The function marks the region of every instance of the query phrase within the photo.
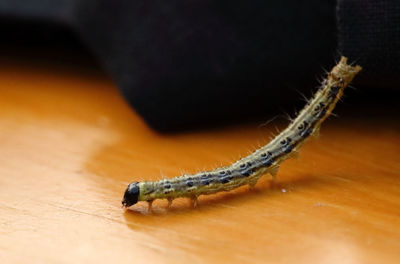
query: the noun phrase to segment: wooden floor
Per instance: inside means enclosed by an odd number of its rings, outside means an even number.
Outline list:
[[[342,117],[329,119],[323,127],[319,138],[306,143],[298,160],[289,160],[283,164],[278,174],[278,182],[272,185],[268,176],[263,177],[252,192],[246,187],[230,192],[200,198],[198,208],[192,209],[187,199],[174,200],[172,209],[166,210],[166,201],[156,201],[151,215],[146,210],[146,203],[140,203],[127,210],[121,209],[121,199],[127,184],[131,181],[169,177],[202,169],[211,169],[231,162],[265,143],[281,124],[273,122],[262,127],[258,124],[211,130],[164,135],[153,132],[123,100],[112,82],[99,74],[77,70],[12,63],[8,61],[0,64],[0,263],[276,263],[400,263],[400,125],[397,119],[367,120]]]

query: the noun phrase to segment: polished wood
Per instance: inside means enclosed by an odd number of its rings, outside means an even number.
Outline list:
[[[192,209],[188,199],[175,199],[171,209],[166,209],[167,201],[155,200],[153,213],[147,212],[147,204],[142,202],[127,210],[121,209],[121,199],[127,184],[131,181],[169,177],[230,163],[265,143],[282,123],[274,121],[264,125],[257,124],[172,134],[160,134],[152,131],[124,101],[111,81],[100,74],[67,67],[52,67],[34,63],[27,64],[7,60],[0,63],[0,263],[7,263],[294,263],[400,263],[400,125],[393,119],[365,119],[331,118],[323,124],[320,137],[306,143],[298,159],[288,160],[281,166],[276,183],[272,183],[270,176],[263,177],[253,190],[243,187],[231,192],[199,197],[199,207]]]

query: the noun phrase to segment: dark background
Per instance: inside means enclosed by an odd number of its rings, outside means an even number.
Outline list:
[[[354,85],[357,89],[346,92],[345,104],[338,111],[359,118],[381,118],[386,115],[397,115],[400,77],[400,3],[396,1],[346,0],[330,1],[246,1],[174,0],[99,1],[89,0],[20,1],[2,0],[0,4],[1,55],[70,65],[76,67],[96,69],[110,75],[133,108],[156,130],[165,132],[208,127],[256,120],[261,122],[283,112],[293,113],[293,108],[300,109],[304,103],[299,92],[309,97],[318,85],[317,79],[323,76],[324,69],[329,70],[341,54],[363,66],[363,71],[356,79]]]

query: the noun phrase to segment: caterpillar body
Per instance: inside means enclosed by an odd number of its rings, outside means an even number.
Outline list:
[[[347,64],[347,58],[342,56],[339,62],[331,71],[322,82],[321,86],[314,96],[294,120],[290,123],[288,127],[275,137],[271,142],[229,166],[223,167],[210,171],[205,171],[190,175],[185,175],[169,179],[164,179],[157,181],[151,181],[133,182],[129,184],[125,192],[122,202],[123,207],[128,207],[140,201],[148,201],[150,211],[152,202],[154,199],[168,199],[168,206],[170,206],[173,199],[180,197],[187,197],[192,199],[194,206],[197,206],[197,196],[202,195],[211,194],[223,191],[229,191],[243,185],[254,186],[262,175],[268,173],[275,177],[281,162],[297,154],[298,150],[307,138],[318,133],[320,125],[331,113],[337,102],[342,96],[344,88],[351,82],[354,77],[362,68],[358,65],[354,66]]]

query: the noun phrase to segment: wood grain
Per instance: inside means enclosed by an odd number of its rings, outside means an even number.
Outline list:
[[[192,209],[187,199],[176,199],[171,210],[165,210],[166,201],[155,201],[153,214],[146,213],[146,203],[140,203],[126,211],[121,208],[121,199],[126,186],[130,181],[168,177],[227,164],[268,141],[276,126],[283,127],[283,123],[273,122],[261,127],[257,124],[220,129],[165,135],[150,130],[136,113],[127,106],[110,80],[98,74],[59,67],[48,67],[3,61],[0,68],[0,263],[201,263],[216,262],[245,263],[400,263],[400,127],[396,120],[389,119],[375,120],[342,118],[329,120],[323,125],[319,139],[307,142],[297,160],[289,160],[283,164],[278,174],[278,182],[272,185],[268,176],[263,177],[254,190],[244,187],[232,192],[200,197],[198,208]]]

